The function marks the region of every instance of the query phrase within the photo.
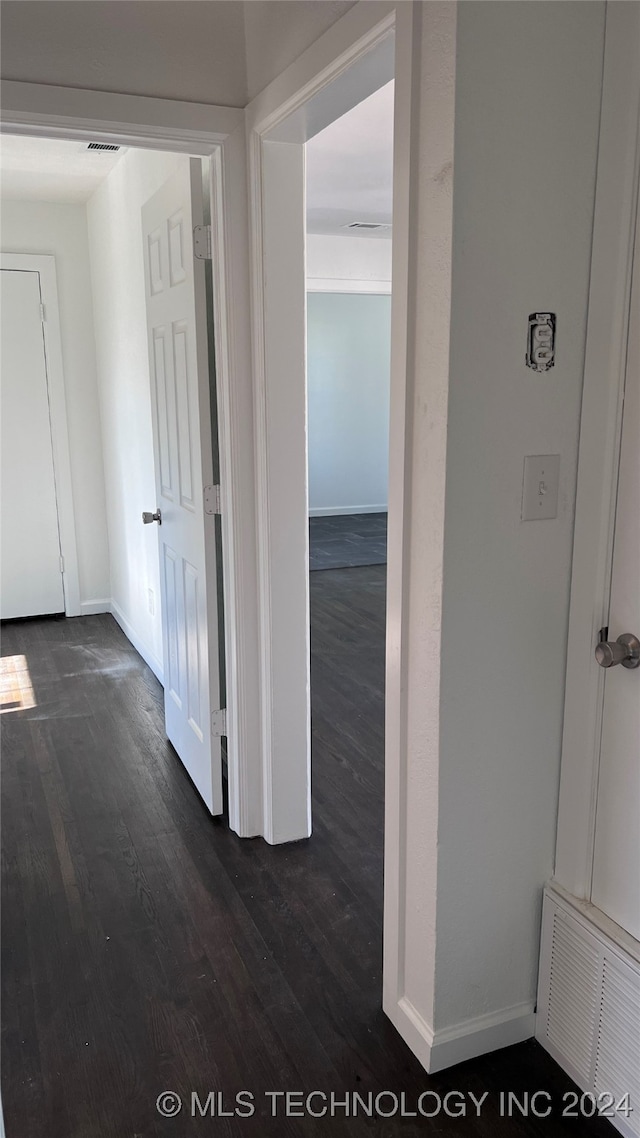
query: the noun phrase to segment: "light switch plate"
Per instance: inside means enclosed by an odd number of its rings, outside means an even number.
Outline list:
[[[525,457],[521,517],[522,521],[557,518],[558,510],[560,455],[535,455]]]

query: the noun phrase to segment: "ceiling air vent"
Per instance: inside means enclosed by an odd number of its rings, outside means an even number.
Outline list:
[[[116,152],[120,150],[120,146],[116,144],[94,142],[90,142],[87,146],[87,151]]]
[[[354,223],[349,223],[343,226],[343,228],[367,230],[371,230],[390,229],[392,225],[383,223],[361,222],[352,222]]]

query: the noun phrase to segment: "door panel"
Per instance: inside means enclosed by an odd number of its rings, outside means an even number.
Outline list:
[[[161,523],[158,527],[161,568],[165,689],[165,719],[167,735],[212,814],[222,812],[221,740],[211,734],[211,713],[220,707],[217,604],[217,578],[214,517],[204,512],[204,487],[213,483],[213,448],[204,264],[193,257],[192,227],[203,223],[200,161],[185,159],[164,186],[145,204],[142,211],[157,500],[152,506],[161,509]]]
[[[633,936],[640,939],[640,670],[616,666],[606,670],[600,765],[596,811],[596,823],[592,891],[591,901]],[[640,638],[640,229],[637,225],[633,275],[630,323],[616,516],[608,638],[615,641],[620,634],[630,632]]]
[[[1,595],[0,616],[4,619],[65,612],[63,580],[60,564],[60,548],[45,354],[41,313],[40,273],[2,268],[1,273],[1,484]]]

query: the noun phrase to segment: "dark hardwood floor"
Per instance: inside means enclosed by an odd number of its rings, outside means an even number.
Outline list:
[[[386,564],[387,558],[387,512],[347,515],[316,516],[309,518],[309,567],[310,571]]]
[[[572,1084],[533,1041],[428,1078],[381,1011],[383,776],[382,732],[384,568],[316,572],[312,577],[314,835],[307,843],[271,848],[261,840],[241,841],[207,814],[164,735],[161,687],[109,616],[29,622],[3,628],[3,656],[26,658],[33,685],[34,706],[2,715],[3,767],[2,1085],[8,1138],[189,1138],[196,1135],[432,1135],[483,1138],[510,1136],[614,1135],[607,1122],[561,1118],[561,1096]],[[281,1099],[277,1118],[270,1118],[266,1090],[345,1092],[405,1092],[405,1111],[426,1091],[488,1094],[478,1119],[469,1099],[466,1117],[347,1119],[339,1105],[334,1118],[285,1117]],[[551,1117],[508,1119],[499,1114],[499,1091],[542,1090],[554,1095]],[[223,1110],[230,1111],[237,1091],[248,1090],[256,1097],[253,1117],[192,1117],[191,1090],[205,1103],[209,1091],[224,1091]],[[177,1091],[185,1102],[177,1118],[161,1118],[155,1102],[163,1091]]]

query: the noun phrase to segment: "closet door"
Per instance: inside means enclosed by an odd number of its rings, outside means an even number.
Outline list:
[[[0,618],[5,619],[65,612],[65,606],[49,406],[49,394],[42,317],[40,276],[38,272],[2,268],[0,272],[1,294],[1,511]]]
[[[597,800],[592,890],[591,901],[635,938],[640,939],[640,660],[629,659],[610,663],[609,658],[615,648],[601,654],[607,667],[605,687]],[[608,642],[615,646],[620,635],[633,634],[640,642],[640,227],[637,223],[632,286],[631,307],[613,557],[612,585],[609,613]]]

